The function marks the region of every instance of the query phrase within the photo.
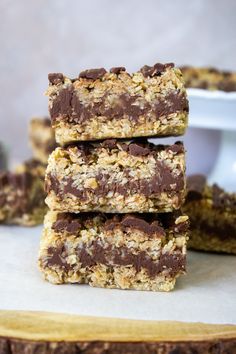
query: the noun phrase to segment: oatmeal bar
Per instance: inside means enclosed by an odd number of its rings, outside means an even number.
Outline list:
[[[0,171],[0,223],[9,224],[17,224],[27,226],[33,226],[43,222],[43,218],[46,212],[47,208],[44,201],[45,197],[44,186],[44,176],[46,167],[36,160],[29,160],[17,168],[17,170],[13,172],[5,171]]]
[[[236,91],[236,73],[220,70],[213,68],[198,68],[189,66],[185,66],[180,68],[182,72],[185,81],[186,87],[195,88],[199,88],[211,90],[219,90],[229,92]]]
[[[30,121],[29,132],[30,142],[33,152],[34,158],[43,163],[44,164],[46,164],[48,159],[49,154],[56,148],[55,135],[53,130],[51,127],[51,123],[50,119],[46,118],[34,118]]]
[[[75,141],[81,141],[114,138],[125,138],[159,136],[176,136],[184,134],[187,125],[188,111],[188,102],[181,72],[174,64],[156,64],[151,67],[146,65],[137,72],[130,74],[122,67],[113,68],[108,72],[103,68],[82,71],[76,79],[70,79],[60,73],[49,74],[49,87],[46,93],[49,98],[49,110],[53,128],[55,128],[56,140],[61,145]]]
[[[194,175],[189,177],[187,181],[188,191],[185,205],[183,209],[190,219],[190,239],[188,245],[191,248],[197,250],[221,252],[232,253],[236,254],[236,194],[231,194],[226,192],[215,184],[212,186],[207,185],[205,176],[199,175]]]
[[[66,212],[97,211],[112,213],[145,212],[169,212],[175,209],[179,209],[185,198],[185,155],[182,143],[178,143],[168,146],[151,144],[146,141],[124,142],[111,139],[100,143],[80,144],[64,148],[59,147],[50,155],[46,175],[46,190],[48,194],[46,202],[51,210]]]
[[[178,212],[161,214],[116,214],[84,213],[78,214],[60,213],[49,211],[45,218],[45,225],[40,247],[39,266],[46,280],[56,284],[69,283],[87,283],[92,286],[127,289],[166,291],[173,289],[177,277],[185,272],[187,231],[188,227],[188,217],[182,215]]]

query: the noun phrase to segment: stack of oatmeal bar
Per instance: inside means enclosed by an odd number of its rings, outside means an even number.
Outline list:
[[[180,208],[184,201],[186,191],[185,170],[185,151],[182,143],[178,142],[172,145],[155,145],[148,142],[147,137],[179,136],[184,134],[188,119],[188,103],[181,73],[173,64],[156,64],[152,66],[145,66],[133,74],[129,74],[124,67],[112,68],[108,73],[104,68],[82,71],[77,79],[70,79],[62,74],[49,74],[49,87],[47,91],[52,126],[55,131],[56,140],[59,145],[50,155],[46,172],[46,202],[50,210],[45,217],[44,228],[40,247],[39,266],[46,280],[56,284],[69,283],[87,283],[93,286],[112,288],[164,291],[172,290],[177,277],[185,272],[188,217],[181,214]]]
[[[34,118],[30,121],[29,130],[29,137],[33,152],[33,158],[25,161],[16,167],[14,171],[4,170],[0,171],[0,223],[7,224],[14,224],[26,226],[34,226],[43,222],[43,219],[47,209],[45,202],[44,179],[48,156],[50,152],[54,150],[56,145],[53,131],[51,127],[50,120],[47,118]]]

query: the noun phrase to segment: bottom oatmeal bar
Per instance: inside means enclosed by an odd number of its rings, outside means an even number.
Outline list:
[[[29,160],[17,167],[15,172],[3,171],[0,172],[0,223],[7,224],[16,224],[26,226],[33,226],[42,223],[45,214],[47,209],[45,202],[44,181],[45,167],[46,166],[35,160]]]
[[[196,250],[231,253],[236,254],[236,194],[231,194],[226,192],[215,184],[212,186],[207,185],[205,176],[199,175],[194,175],[187,178],[187,186],[188,191],[186,201],[183,209],[190,219],[190,238],[188,243],[188,247]]]
[[[162,291],[168,291],[173,289],[177,277],[185,272],[186,258],[186,247],[188,223],[188,217],[182,215],[178,212],[161,214],[129,214],[125,215],[117,214],[99,214],[86,213],[78,214],[60,213],[49,211],[45,218],[45,225],[40,247],[39,267],[44,275],[45,279],[55,284],[70,283],[86,283],[92,286],[127,289]]]

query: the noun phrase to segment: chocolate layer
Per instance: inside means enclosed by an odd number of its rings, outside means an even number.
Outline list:
[[[149,197],[153,195],[157,195],[163,192],[176,193],[178,196],[178,192],[183,190],[184,186],[184,177],[183,172],[176,176],[165,163],[157,161],[156,166],[156,173],[151,179],[145,179],[135,180],[129,177],[127,182],[121,185],[120,183],[110,181],[111,176],[107,173],[96,175],[95,178],[98,186],[95,188],[86,188],[80,189],[75,186],[75,181],[70,177],[64,177],[62,185],[56,177],[49,173],[47,177],[46,190],[48,192],[53,190],[58,197],[62,199],[65,194],[71,194],[85,201],[89,192],[98,196],[106,196],[111,191],[119,194],[123,196],[126,196],[130,194],[140,194]]]
[[[125,117],[131,120],[138,121],[140,116],[151,114],[155,114],[157,118],[179,112],[188,112],[188,102],[185,93],[183,93],[178,90],[173,90],[164,96],[157,99],[151,104],[146,101],[141,104],[139,104],[140,97],[143,100],[142,96],[136,95],[132,96],[126,93],[124,93],[117,97],[113,106],[107,107],[106,95],[97,102],[93,102],[90,104],[83,104],[76,93],[76,90],[72,85],[60,90],[58,95],[53,100],[50,109],[50,113],[53,124],[57,118],[71,124],[80,124],[94,117],[105,116],[108,120],[117,119],[121,119]]]
[[[147,272],[150,278],[153,278],[164,271],[170,276],[174,276],[180,272],[184,272],[186,264],[186,256],[180,252],[160,254],[161,255],[158,261],[153,261],[147,253],[141,250],[138,254],[133,254],[130,249],[125,246],[114,248],[110,245],[105,247],[100,244],[99,241],[93,241],[89,248],[87,244],[78,247],[76,253],[83,268],[96,266],[98,264],[102,264],[106,266],[131,266],[135,268],[136,272],[140,272],[144,268]],[[65,259],[67,255],[67,253],[63,245],[56,248],[50,247],[48,254],[47,267],[56,266],[68,270],[72,269],[73,267],[66,263]]]

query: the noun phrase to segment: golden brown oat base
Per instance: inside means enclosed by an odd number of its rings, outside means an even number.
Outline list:
[[[58,148],[51,154],[46,173],[46,182],[48,194],[46,202],[51,210],[67,212],[96,211],[111,213],[148,212],[169,212],[179,208],[183,203],[185,196],[185,159],[184,152],[176,152],[166,149],[153,148],[153,154],[148,154],[145,156],[134,156],[124,150],[118,142],[116,148],[110,150],[100,145],[95,145],[86,158],[78,147]],[[158,190],[152,193],[141,191],[136,187],[146,182],[147,188],[157,178],[161,172],[157,165],[159,162],[171,170],[171,175],[174,179],[173,184],[169,185],[167,191]],[[177,180],[181,183],[181,187],[176,187]],[[68,179],[72,187],[68,189]],[[137,189],[132,189],[131,183]],[[164,179],[159,183],[165,183]]]
[[[32,148],[34,158],[44,164],[47,164],[49,154],[55,149],[56,145],[55,138],[55,134],[52,128],[51,127],[51,123],[49,119],[45,118],[34,118],[30,120],[29,130],[29,134],[30,144]]]
[[[236,330],[234,325],[224,325],[167,321],[147,321],[75,316],[71,315],[39,312],[7,311],[0,311],[0,350],[1,354],[55,354],[59,353],[64,354],[96,354],[94,353],[105,354],[109,353],[114,354],[122,353],[120,354],[147,354],[151,353],[160,354],[188,353],[201,354],[235,354],[236,350]]]
[[[181,67],[182,74],[185,81],[186,87],[195,88],[201,88],[211,90],[220,90],[228,92],[232,91],[236,91],[236,73],[230,72],[222,71],[212,68],[197,68],[188,66],[186,67]]]
[[[88,216],[90,214],[76,215],[70,214],[70,224],[65,223],[67,219],[58,219],[58,213],[49,211],[46,216],[44,223],[44,229],[40,245],[39,267],[43,274],[45,279],[55,284],[72,283],[84,283],[98,287],[128,289],[160,291],[168,291],[173,289],[177,277],[185,272],[185,262],[187,235],[186,227],[181,231],[182,225],[186,225],[188,216],[179,216],[174,219],[174,227],[158,230],[151,234],[138,228],[134,225],[125,226],[119,221],[116,226],[107,228],[107,219],[100,214]],[[164,260],[165,256],[170,256],[175,258],[171,264],[168,260]],[[163,261],[166,265],[162,266],[155,271],[154,268]],[[75,221],[80,224],[76,229]],[[183,263],[178,264],[177,258]]]
[[[8,172],[7,183],[2,183],[2,180],[0,181],[1,185],[0,196],[3,201],[0,208],[0,223],[7,224],[14,224],[24,226],[34,226],[43,223],[44,216],[48,208],[47,207],[44,201],[45,197],[44,186],[44,176],[46,166],[35,160],[29,160],[15,168],[15,172]]]
[[[57,80],[56,83],[51,83],[46,93],[49,98],[49,109],[52,121],[52,125],[55,129],[56,141],[61,145],[76,141],[81,141],[114,138],[125,138],[159,136],[178,136],[184,134],[188,123],[188,105],[182,75],[179,69],[171,67],[167,67],[161,75],[145,77],[141,71],[131,74],[123,70],[117,74],[108,72],[99,79],[95,79],[80,78],[72,80],[61,74],[63,78],[61,82]],[[79,103],[72,108],[72,103],[65,102],[65,98],[62,94],[63,90],[72,91]],[[171,94],[178,95],[186,101],[184,108],[177,106],[174,98],[170,103],[167,96]],[[176,109],[170,110],[167,114],[167,109],[171,104],[176,105]],[[163,105],[160,110],[156,110],[156,105],[163,101]],[[97,110],[93,107],[102,103],[102,109]],[[134,113],[133,110],[139,108],[144,112]],[[120,102],[120,98],[125,96],[125,102]],[[125,110],[120,110],[120,106],[125,106]],[[145,110],[146,105],[149,105],[149,109]],[[58,110],[58,104],[62,107]],[[78,109],[78,104],[82,107]],[[114,118],[111,114],[115,114]]]
[[[55,126],[55,133],[57,142],[61,145],[65,145],[69,142],[99,140],[111,138],[125,138],[144,137],[177,136],[184,135],[187,125],[187,113],[175,113],[168,116],[168,117],[163,124],[160,120],[147,121],[144,116],[137,124],[126,118],[120,119],[107,120],[102,117],[97,117],[90,120],[86,123],[80,124],[72,124],[58,120]]]

